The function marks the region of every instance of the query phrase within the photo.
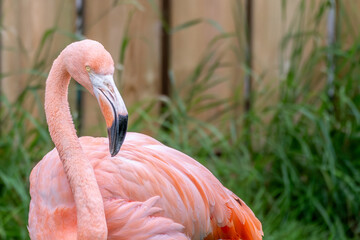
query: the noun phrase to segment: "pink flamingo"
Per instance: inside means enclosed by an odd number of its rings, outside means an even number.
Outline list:
[[[28,227],[31,239],[193,239],[262,239],[262,229],[261,224],[244,202],[226,188],[202,165],[188,156],[174,149],[168,147],[148,136],[137,133],[126,133],[128,116],[125,105],[113,81],[114,64],[110,55],[100,43],[89,39],[69,44],[54,62],[46,83],[45,102],[45,110],[50,133],[55,146],[32,170],[30,178],[30,190],[31,198]],[[105,138],[82,137],[78,139],[70,114],[67,95],[70,75],[97,98],[106,122],[109,140]]]

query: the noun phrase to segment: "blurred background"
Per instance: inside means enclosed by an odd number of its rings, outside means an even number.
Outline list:
[[[0,44],[0,105],[0,239],[29,239],[26,227],[29,202],[29,175],[32,168],[53,146],[48,132],[43,109],[44,84],[52,62],[66,45],[74,41],[88,38],[100,41],[112,55],[116,65],[116,83],[128,107],[130,120],[129,131],[143,132],[195,158],[211,170],[223,184],[242,198],[251,208],[263,224],[265,239],[360,239],[360,77],[360,14],[360,2],[356,0],[221,0],[102,0],[0,0],[1,29]],[[72,81],[69,90],[69,99],[72,113],[79,135],[106,136],[106,127],[96,100]]]

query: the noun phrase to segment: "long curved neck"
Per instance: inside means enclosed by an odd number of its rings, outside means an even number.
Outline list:
[[[61,160],[74,197],[77,211],[77,219],[78,239],[107,239],[107,230],[103,202],[93,169],[91,165],[83,151],[77,136],[71,116],[67,99],[70,76],[63,63],[62,56],[63,52],[54,62],[46,82],[45,99],[45,112],[51,137],[59,154]]]

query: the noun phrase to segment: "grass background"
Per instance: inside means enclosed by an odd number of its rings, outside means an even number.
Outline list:
[[[350,24],[345,11],[341,6],[344,1],[338,1],[337,38],[333,44],[323,44],[327,39],[319,40],[320,22],[327,19],[330,1],[325,1],[309,13],[303,0],[296,15],[291,17],[292,23],[279,45],[280,55],[290,51],[291,62],[281,62],[281,66],[286,65],[286,70],[276,80],[276,89],[265,88],[262,92],[254,92],[252,96],[253,106],[262,101],[275,91],[278,95],[279,100],[264,108],[253,108],[239,116],[239,107],[244,104],[242,93],[243,85],[239,84],[231,97],[221,97],[210,94],[207,90],[229,79],[216,70],[224,66],[221,51],[232,51],[236,58],[235,64],[240,64],[261,85],[263,76],[255,75],[244,63],[242,39],[245,33],[241,24],[236,26],[237,32],[221,33],[210,42],[203,56],[190,74],[182,87],[175,87],[177,76],[169,69],[171,84],[171,97],[160,96],[149,102],[140,102],[128,107],[133,122],[129,127],[130,131],[148,131],[157,139],[192,156],[209,168],[221,181],[224,185],[241,197],[252,209],[263,224],[265,239],[360,239],[360,233],[360,136],[360,73],[359,62],[360,36],[356,35],[355,27]],[[43,113],[43,101],[39,93],[49,68],[44,51],[51,42],[56,29],[45,33],[32,67],[27,73],[27,86],[14,102],[9,102],[5,95],[1,94],[0,183],[0,239],[28,239],[26,226],[29,202],[28,177],[32,168],[52,146]],[[206,120],[197,117],[199,112],[206,112],[217,106],[222,106],[223,112]],[[305,30],[303,22],[306,14],[312,14],[313,24],[310,29]],[[201,22],[196,19],[172,30],[180,31]],[[224,48],[217,48],[216,42],[230,38],[235,40]],[[160,101],[167,111],[153,115]],[[125,52],[129,39],[125,37],[119,44]],[[309,43],[313,45],[310,54],[303,54]],[[232,14],[244,14],[238,5]],[[325,84],[331,74],[334,78],[333,84]],[[69,38],[73,40],[83,37],[69,34]],[[33,116],[34,109],[41,113]],[[5,78],[7,74],[1,73],[0,77]],[[329,97],[329,90],[335,93]],[[287,1],[282,1],[284,9]],[[126,61],[123,54],[122,62]]]

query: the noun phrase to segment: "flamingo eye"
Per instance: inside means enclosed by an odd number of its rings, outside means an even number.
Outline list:
[[[89,72],[90,72],[91,69],[90,66],[86,65],[88,66],[85,66],[86,71]]]

